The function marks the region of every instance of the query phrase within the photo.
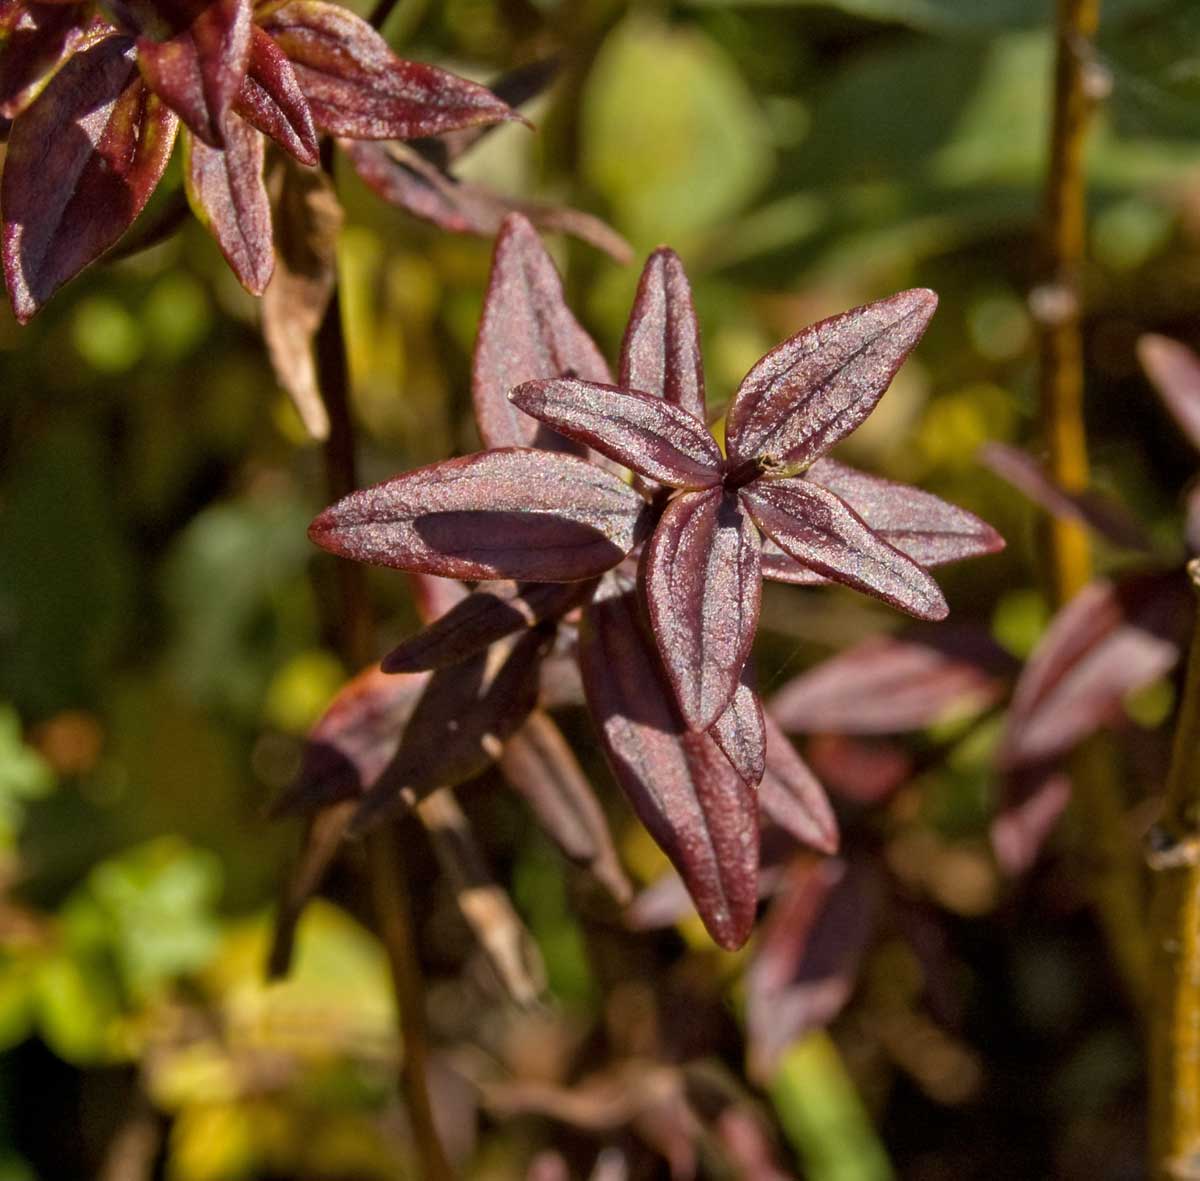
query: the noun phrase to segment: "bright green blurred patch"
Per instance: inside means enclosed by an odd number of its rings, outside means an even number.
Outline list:
[[[1002,596],[997,604],[992,617],[992,633],[997,642],[1021,661],[1030,657],[1049,621],[1050,611],[1044,595],[1032,588],[1010,590]]]
[[[1143,728],[1152,729],[1164,725],[1172,715],[1176,696],[1173,683],[1166,678],[1157,680],[1125,697],[1123,701],[1123,708],[1130,718]]]
[[[299,654],[287,662],[273,677],[267,691],[264,714],[269,723],[290,733],[303,733],[315,722],[345,679],[345,670],[337,659],[324,650],[314,649]]]
[[[1020,356],[1030,346],[1032,338],[1032,323],[1025,301],[1010,289],[990,289],[982,292],[971,299],[966,310],[967,329],[972,345],[986,359],[996,361],[1008,360]]]
[[[167,361],[179,360],[194,350],[209,331],[213,319],[207,291],[194,276],[181,270],[173,270],[157,281],[148,296],[142,312],[150,345],[156,355]]]
[[[1112,203],[1094,218],[1092,229],[1092,247],[1098,261],[1115,272],[1128,272],[1142,266],[1167,245],[1173,229],[1174,220],[1171,211],[1160,204],[1134,197]]]
[[[107,374],[117,374],[130,370],[141,358],[144,346],[144,334],[133,315],[116,298],[105,296],[94,296],[80,303],[75,310],[71,328],[74,346],[84,361],[97,371]]]
[[[0,704],[0,854],[12,849],[27,801],[44,797],[53,790],[55,783],[51,768],[36,751],[24,744],[19,718],[10,706]]]

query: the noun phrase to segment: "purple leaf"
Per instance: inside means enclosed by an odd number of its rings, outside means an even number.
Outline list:
[[[270,137],[302,164],[312,167],[319,162],[319,145],[311,109],[302,92],[291,63],[267,33],[257,26],[252,26],[248,67],[233,109],[252,126]]]
[[[1138,356],[1143,368],[1175,421],[1194,447],[1200,450],[1200,360],[1192,349],[1182,343],[1160,335],[1146,334],[1138,340]]]
[[[664,247],[651,254],[644,267],[623,340],[620,373],[620,386],[660,397],[686,411],[703,424],[706,420],[705,392],[699,330],[689,284],[681,261],[674,251]]]
[[[382,665],[385,672],[407,672],[448,666],[474,655],[496,641],[547,619],[556,619],[589,596],[594,588],[593,581],[564,583],[495,583],[480,587],[418,633],[403,642],[384,658]]]
[[[926,571],[877,536],[843,501],[821,487],[800,479],[759,480],[739,492],[757,525],[794,560],[828,578],[863,591],[923,619],[940,620],[949,610],[938,586]]]
[[[832,732],[848,734],[891,734],[919,730],[949,719],[976,714],[999,700],[1004,684],[969,650],[936,632],[911,637],[874,636],[828,660],[786,684],[771,700],[771,715],[790,733]]]
[[[738,773],[751,786],[758,785],[764,774],[766,754],[766,740],[762,704],[754,688],[748,660],[732,699],[725,710],[710,729],[709,733]]]
[[[195,138],[186,144],[186,182],[189,199],[198,217],[215,239],[235,275],[251,295],[262,295],[271,279],[275,264],[270,205],[263,178],[264,140],[260,133],[235,114],[230,114],[225,120],[224,149],[214,149]]]
[[[614,775],[643,823],[679,871],[711,936],[724,948],[735,949],[747,940],[754,920],[757,890],[758,834],[756,797],[707,735],[686,731],[639,625],[636,593],[631,590],[614,593],[616,584],[609,584],[607,597],[599,598],[587,607],[579,657],[589,706]]]
[[[512,447],[479,453],[417,469],[371,488],[353,493],[322,513],[308,530],[312,540],[327,550],[352,559],[446,577],[540,581],[575,581],[593,577],[616,565],[641,538],[647,507],[643,499],[615,476],[577,457]]]
[[[653,480],[677,488],[708,488],[721,481],[722,454],[705,424],[683,409],[652,395],[574,379],[551,379],[526,382],[509,393],[510,402],[559,433]]]
[[[1047,839],[1069,803],[1071,792],[1071,781],[1063,772],[1039,766],[1009,776],[1005,786],[1006,802],[991,823],[991,843],[1000,869],[1009,876],[1018,876],[1028,871],[1036,861]]]
[[[1178,661],[1189,615],[1187,590],[1179,574],[1134,576],[1118,584],[1103,581],[1090,584],[1056,615],[1024,670],[1015,689],[1000,757],[1003,766],[1012,769],[1056,758],[1095,730],[1120,718],[1123,697],[1165,675]]]
[[[644,550],[641,570],[643,588],[653,631],[669,681],[688,727],[705,731],[721,717],[733,697],[754,640],[761,598],[760,543],[757,532],[735,496],[717,488],[685,494],[669,502]]]
[[[138,65],[146,82],[178,115],[197,138],[214,150],[224,147],[227,114],[242,88],[249,58],[253,7],[251,0],[212,0],[201,7],[192,23],[164,42],[144,35],[137,40]]]
[[[512,215],[505,221],[497,241],[474,354],[472,379],[475,413],[481,437],[488,448],[537,445],[567,449],[573,447],[518,410],[508,399],[509,391],[523,382],[571,375],[587,381],[609,382],[612,378],[599,350],[571,313],[564,300],[561,279],[532,225],[521,215]]]
[[[408,578],[409,588],[417,614],[422,623],[428,625],[457,606],[471,593],[469,588],[460,581],[426,574],[412,574]]]
[[[177,124],[175,114],[147,88],[137,71],[131,39],[110,36],[73,54],[13,126],[7,150],[0,196],[4,219],[4,269],[10,297],[18,321],[26,323],[55,290],[107,250],[135,220],[162,176],[171,152]]]
[[[1071,492],[1061,486],[1030,456],[1016,448],[998,443],[988,443],[979,451],[979,458],[984,465],[1053,516],[1076,520],[1088,526],[1101,537],[1122,548],[1144,551],[1152,550],[1152,544],[1140,523],[1118,502],[1097,491]]]
[[[83,4],[22,3],[17,0],[5,0],[0,6],[0,117],[13,120],[26,109],[61,63],[77,50],[111,32],[111,27],[100,18],[87,18],[88,6]]]
[[[633,891],[621,866],[604,813],[588,781],[560,730],[547,714],[535,711],[521,728],[508,739],[498,766],[510,785],[526,801],[540,824],[570,860],[587,868],[620,905],[629,902]]]
[[[864,421],[886,390],[898,368],[921,337],[938,303],[934,292],[916,288],[830,318],[808,328],[768,353],[746,376],[735,396],[726,421],[727,454],[734,465],[768,455],[785,465],[804,464],[816,459]]]
[[[914,768],[913,759],[905,748],[898,743],[832,734],[823,734],[810,737],[805,749],[807,761],[821,782],[838,795],[859,804],[875,804],[884,800],[911,778]]]
[[[396,58],[383,38],[365,21],[341,6],[317,0],[292,0],[268,11],[261,23],[292,63],[301,88],[310,105],[318,129],[352,139],[405,139],[437,135],[452,129],[521,118],[484,87],[437,68]]]
[[[768,712],[763,714],[766,739],[765,771],[759,787],[759,805],[764,814],[802,843],[820,852],[832,854],[837,852],[839,845],[838,825],[824,789]]]

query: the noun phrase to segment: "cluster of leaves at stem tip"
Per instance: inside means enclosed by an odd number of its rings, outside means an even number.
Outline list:
[[[758,895],[760,823],[825,853],[837,849],[837,823],[821,786],[759,703],[750,662],[764,577],[799,585],[841,582],[927,621],[945,617],[947,605],[927,567],[1000,549],[998,534],[978,518],[923,491],[867,475],[827,457],[826,452],[864,421],[927,326],[937,302],[930,290],[910,290],[812,325],[770,352],[745,377],[725,414],[724,454],[709,430],[698,326],[688,281],[676,254],[659,248],[645,264],[625,334],[616,385],[600,352],[564,302],[560,277],[528,220],[512,214],[499,235],[474,358],[473,389],[477,424],[487,450],[424,467],[346,497],[316,518],[309,533],[320,546],[348,558],[480,585],[383,661],[385,673],[432,671],[388,765],[363,776],[305,774],[280,805],[285,809],[319,808],[361,792],[353,828],[483,768],[537,709],[539,670],[549,656],[576,653],[586,702],[612,771],[640,819],[676,867],[711,934],[722,947],[740,947],[752,928]]]

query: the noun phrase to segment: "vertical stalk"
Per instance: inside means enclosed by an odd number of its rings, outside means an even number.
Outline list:
[[[1045,194],[1045,256],[1042,282],[1031,295],[1031,307],[1040,327],[1039,393],[1041,426],[1053,477],[1068,490],[1083,491],[1090,481],[1083,410],[1084,374],[1081,325],[1082,273],[1086,241],[1086,204],[1085,145],[1093,105],[1095,69],[1089,52],[1099,21],[1099,0],[1057,0],[1053,122]],[[1125,808],[1110,756],[1093,741],[1078,751],[1072,766],[1077,810],[1090,865],[1090,892],[1116,966],[1134,1003],[1143,1004],[1148,989],[1148,956],[1144,928],[1142,879],[1136,848],[1125,822]],[[1093,574],[1088,536],[1078,523],[1055,517],[1049,521],[1045,544],[1045,566],[1054,607],[1061,607],[1084,587]]]
[[[1183,697],[1177,719],[1164,811],[1148,861],[1155,872],[1151,927],[1153,958],[1153,1000],[1151,1036],[1151,1176],[1154,1181],[1200,1178],[1200,620],[1193,630]],[[1194,589],[1200,590],[1200,562],[1192,561],[1188,570]]]
[[[393,826],[379,825],[368,838],[367,851],[373,901],[392,976],[403,1044],[400,1084],[408,1109],[423,1181],[452,1181],[453,1173],[437,1132],[427,1086],[428,1048],[424,990],[411,917],[411,903],[404,871],[397,858]],[[320,326],[316,345],[319,382],[331,425],[324,449],[327,490],[331,501],[342,497],[358,485],[354,425],[349,406],[347,362],[339,296],[336,289]],[[344,658],[356,669],[372,659],[371,614],[364,569],[358,564],[337,558],[340,615],[339,642]]]

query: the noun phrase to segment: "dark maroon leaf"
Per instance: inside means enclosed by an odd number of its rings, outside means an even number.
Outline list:
[[[470,588],[460,581],[426,574],[414,574],[409,576],[409,587],[418,616],[424,624],[431,623],[454,608],[470,595]]]
[[[769,1077],[780,1054],[803,1034],[831,1023],[853,993],[858,967],[873,928],[877,886],[865,869],[837,860],[812,861],[806,858],[795,861],[789,884],[781,888],[769,911],[747,977],[747,1026],[751,1047],[751,1071],[759,1080]]]
[[[176,112],[196,137],[212,149],[224,147],[227,116],[243,85],[249,58],[253,7],[252,0],[213,0],[203,5],[187,27],[163,42],[145,35],[137,39],[138,64],[146,84]]]
[[[319,161],[319,144],[311,110],[288,59],[267,33],[257,26],[252,26],[247,71],[233,108],[246,122],[271,138],[302,164],[312,166]]]
[[[588,581],[567,583],[495,583],[480,587],[418,633],[403,642],[384,658],[382,665],[385,672],[403,672],[444,667],[474,655],[496,641],[547,619],[555,619],[584,600],[592,591],[594,584]]]
[[[620,376],[620,386],[660,397],[688,412],[702,423],[706,421],[704,377],[698,325],[689,284],[680,259],[672,250],[663,247],[651,254],[644,267],[622,345]]]
[[[254,295],[262,295],[271,279],[275,264],[270,205],[263,177],[264,141],[260,133],[234,113],[225,120],[224,149],[214,149],[194,137],[187,144],[186,180],[189,199],[200,220],[214,237],[231,268],[247,291]]]
[[[1101,580],[1087,587],[1056,615],[1020,677],[1015,690],[1000,755],[1003,766],[1011,769],[1045,761],[1064,753],[1087,735],[1121,717],[1123,697],[1165,675],[1179,659],[1188,619],[1188,592],[1180,574],[1136,576],[1117,584]]]
[[[818,851],[831,854],[837,852],[839,845],[838,824],[823,788],[769,713],[764,713],[764,727],[766,735],[766,754],[764,775],[759,786],[759,805],[764,814],[798,840]]]
[[[913,758],[901,744],[874,739],[865,739],[836,734],[821,734],[810,738],[805,747],[806,759],[819,781],[835,794],[860,804],[875,804],[884,800],[911,778],[914,768]]]
[[[823,488],[801,479],[759,480],[739,492],[757,525],[793,559],[831,579],[863,591],[923,619],[940,620],[949,610],[938,586],[926,571],[877,536],[843,501]]]
[[[385,41],[368,23],[345,8],[318,0],[292,0],[268,11],[260,23],[290,60],[319,130],[354,139],[405,139],[437,135],[452,129],[520,118],[484,87],[434,67],[402,60],[394,55]]]
[[[679,871],[710,934],[721,946],[732,949],[744,944],[753,925],[757,891],[758,839],[757,800],[708,735],[686,731],[640,628],[636,593],[609,583],[587,609],[579,656],[588,703],[613,773],[645,826]]]
[[[351,833],[361,833],[396,807],[409,807],[435,788],[455,785],[475,776],[500,757],[504,744],[525,722],[536,705],[539,667],[552,639],[552,631],[534,629],[511,641],[502,641],[465,662],[433,673],[405,728],[395,756],[362,801],[352,823]]]
[[[488,448],[537,445],[565,448],[572,446],[521,412],[508,399],[509,390],[526,381],[573,376],[589,381],[610,382],[608,367],[593,341],[578,323],[564,301],[561,278],[530,222],[516,213],[506,220],[497,241],[474,355],[472,379],[475,413],[481,437]]]
[[[1195,448],[1200,449],[1200,359],[1188,346],[1164,336],[1148,334],[1141,337],[1138,343],[1138,355],[1143,368],[1178,425]]]
[[[965,650],[952,639],[930,632],[916,637],[873,636],[788,682],[771,700],[770,711],[785,731],[794,733],[835,732],[850,734],[890,734],[922,729],[940,722],[977,713],[999,700],[1004,685],[976,656],[972,645]]]
[[[1063,772],[1041,766],[1010,774],[1005,785],[1006,802],[991,824],[991,842],[1000,870],[1011,876],[1018,876],[1028,871],[1034,864],[1045,842],[1069,803],[1071,792],[1071,781]]]
[[[726,422],[727,455],[735,465],[767,455],[786,465],[812,462],[863,422],[882,396],[899,367],[921,337],[938,303],[934,292],[916,288],[830,318],[808,328],[768,353],[747,375],[733,399]]]
[[[498,765],[510,785],[526,801],[541,825],[570,860],[587,868],[620,905],[628,902],[633,892],[621,865],[602,809],[588,781],[561,732],[548,715],[535,711],[506,744]]]
[[[761,544],[754,526],[733,495],[716,488],[701,492],[685,493],[669,503],[644,551],[642,562],[643,588],[653,631],[667,675],[688,727],[706,731],[724,713],[734,695],[755,636],[761,596],[760,558]]]
[[[1188,491],[1185,497],[1185,514],[1184,535],[1186,544],[1190,553],[1200,553],[1200,484],[1195,484]]]
[[[18,0],[5,0],[0,6],[0,117],[14,120],[34,99],[59,65],[73,53],[110,32],[112,28],[100,18],[88,18],[89,7],[85,4],[23,3]]]
[[[1094,490],[1077,493],[1068,491],[1059,484],[1030,456],[1016,448],[999,443],[988,443],[980,450],[979,456],[982,463],[1051,515],[1076,520],[1088,526],[1101,537],[1120,547],[1144,551],[1152,550],[1152,544],[1140,523],[1118,502]]]
[[[529,381],[510,391],[509,400],[520,409],[560,433],[655,481],[677,488],[707,488],[721,481],[722,455],[706,425],[686,411],[653,395],[570,378]]]
[[[750,785],[757,785],[763,777],[766,754],[766,735],[764,725],[762,704],[754,688],[748,660],[732,699],[726,709],[710,729],[709,733],[738,773]]]
[[[321,514],[310,527],[310,538],[327,550],[352,559],[446,577],[543,581],[574,581],[593,577],[616,565],[640,538],[647,506],[643,499],[615,476],[574,456],[510,447],[480,453],[424,467],[350,495]]]
[[[75,53],[13,126],[5,162],[0,198],[4,219],[4,265],[9,294],[18,321],[27,322],[55,290],[109,248],[138,216],[159,180],[169,159],[177,124],[175,114],[147,88],[138,73],[131,39],[110,36]]]

